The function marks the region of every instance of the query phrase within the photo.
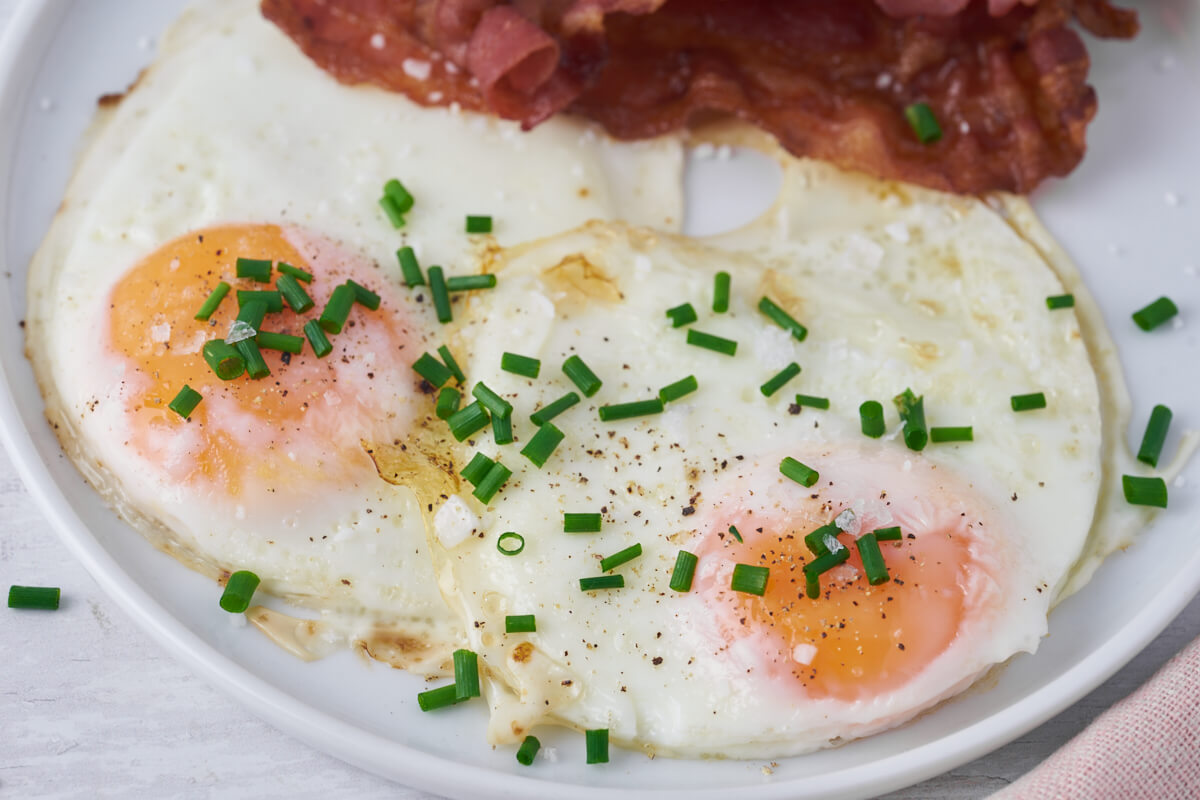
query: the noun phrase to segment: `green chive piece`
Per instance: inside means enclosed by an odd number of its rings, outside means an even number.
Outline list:
[[[493,229],[492,216],[472,215],[466,216],[465,231],[469,234],[480,234],[491,233]]]
[[[791,457],[786,457],[781,461],[780,468],[780,472],[785,476],[807,488],[813,486],[819,478],[819,473],[811,468]]]
[[[236,277],[241,278],[247,278],[264,283],[269,283],[272,269],[272,261],[268,259],[252,259],[239,257],[236,261]]]
[[[588,591],[612,589],[623,588],[625,584],[623,575],[617,574],[615,575],[609,575],[585,578],[581,578],[579,582],[581,591]]]
[[[438,347],[438,352],[446,366],[449,368],[456,380],[460,385],[466,383],[466,377],[458,363],[449,349],[444,345]]]
[[[586,754],[586,764],[609,763],[609,733],[608,729],[585,730]]]
[[[485,504],[489,504],[513,473],[500,462],[496,461],[474,491],[472,495]]]
[[[870,438],[880,438],[886,431],[883,408],[879,401],[869,400],[862,403],[859,408],[862,433]]]
[[[448,292],[455,292],[495,288],[498,277],[494,274],[482,274],[480,275],[456,276],[446,278],[446,287]]]
[[[259,300],[252,300],[240,305],[238,314],[236,318],[236,322],[243,322],[256,332],[260,328],[268,309],[266,302]],[[231,325],[230,333],[232,334],[234,329],[234,325]]]
[[[458,701],[457,696],[457,689],[455,684],[448,685],[418,693],[417,697],[419,708],[424,712],[431,711],[455,705]]]
[[[185,384],[168,404],[168,408],[186,420],[190,418],[190,416],[203,398],[201,394],[186,384]]]
[[[685,326],[694,322],[698,319],[697,312],[691,303],[684,303],[666,310],[666,315],[671,319],[673,328],[677,328]]]
[[[478,668],[478,655],[472,651],[460,648],[453,653],[453,658],[455,681],[456,701],[461,702],[481,695]]]
[[[486,477],[487,473],[495,463],[492,459],[480,452],[476,452],[469,463],[460,473],[468,482],[477,487],[482,480]]]
[[[868,582],[872,586],[881,584],[890,580],[888,570],[874,533],[865,533],[856,540],[856,546],[861,559]]]
[[[1073,294],[1064,294],[1060,295],[1050,296],[1046,298],[1046,305],[1049,310],[1056,310],[1074,307],[1075,303],[1075,299]]]
[[[457,441],[461,442],[486,427],[491,422],[487,411],[480,402],[476,401],[461,408],[446,420]]]
[[[832,550],[821,555],[805,565],[803,569],[806,574],[820,575],[847,561],[850,556],[850,549],[842,545],[838,550]]]
[[[313,279],[313,274],[285,262],[280,262],[276,265],[276,269],[281,273],[289,276],[297,280],[307,283],[311,283]]]
[[[566,359],[562,367],[564,373],[579,389],[585,397],[591,397],[601,388],[602,382],[582,360],[577,354]]]
[[[231,285],[224,281],[220,281],[212,291],[201,306],[194,317],[196,320],[205,321],[209,320],[227,294],[231,291]]]
[[[1137,456],[1137,460],[1156,468],[1172,418],[1172,411],[1167,407],[1161,404],[1154,407],[1145,430]]]
[[[635,543],[635,544],[607,557],[601,559],[601,572],[608,572],[624,564],[641,556],[643,551],[641,543]]]
[[[384,195],[391,198],[401,213],[406,213],[411,210],[414,204],[414,198],[398,179],[393,178],[387,181],[384,186]]]
[[[245,306],[249,302],[260,301],[264,303],[267,313],[277,313],[283,311],[283,298],[281,292],[277,290],[238,290],[236,294],[239,307]]]
[[[56,610],[60,607],[61,589],[57,587],[35,587],[12,585],[9,590],[7,603],[9,608],[18,609],[43,610]]]
[[[1047,403],[1044,393],[1038,392],[1021,395],[1015,395],[1011,397],[1011,407],[1014,412],[1021,412],[1046,408]]]
[[[819,599],[820,595],[820,576],[816,573],[805,573],[806,591],[806,596],[811,599]]]
[[[698,561],[698,557],[692,553],[680,549],[675,563],[669,585],[671,589],[677,592],[686,592],[690,591],[693,581],[695,571]]]
[[[1129,504],[1166,508],[1168,503],[1167,488],[1164,479],[1157,477],[1142,477],[1123,475],[1122,479],[1123,491],[1125,498]]]
[[[255,338],[256,342],[261,349],[270,349],[294,354],[301,354],[305,340],[304,337],[266,331],[259,331]]]
[[[531,614],[525,615],[510,615],[506,616],[505,633],[525,633],[536,632],[536,622],[535,615]]]
[[[412,364],[412,369],[425,380],[435,389],[444,385],[452,376],[451,370],[440,361],[428,353],[424,353]]]
[[[547,460],[564,438],[565,434],[550,422],[544,422],[537,430],[520,453],[539,468],[543,467]]]
[[[711,334],[705,333],[695,329],[689,329],[686,338],[687,344],[714,351],[731,357],[736,354],[738,343],[729,339]]]
[[[332,350],[332,346],[319,324],[317,320],[310,320],[304,324],[303,330],[315,354],[318,358],[322,358],[329,354]]]
[[[739,543],[743,543],[744,540],[740,532],[734,524],[729,527],[729,532]]]
[[[232,573],[229,577],[219,602],[221,608],[230,613],[244,613],[249,607],[254,594],[260,583],[260,578],[254,572],[246,570],[240,570]]]
[[[898,526],[891,526],[893,527],[882,528],[874,530],[873,532],[877,541],[898,541],[902,539],[902,529]]]
[[[601,531],[602,521],[602,513],[567,513],[563,514],[563,530],[567,533],[594,533]]]
[[[893,399],[903,424],[902,432],[906,445],[913,451],[922,451],[928,442],[928,434],[923,405],[923,396],[918,397],[914,395],[911,389],[907,388]]]
[[[412,246],[405,246],[397,249],[396,254],[405,285],[411,287],[425,285],[425,280]]]
[[[513,410],[512,404],[505,400],[499,395],[488,387],[482,382],[477,382],[473,388],[472,393],[493,415],[510,416]]]
[[[379,198],[379,205],[391,223],[394,228],[398,229],[404,226],[405,222],[404,214],[401,210],[395,199],[385,194]]]
[[[800,374],[801,370],[800,366],[794,362],[792,362],[765,383],[760,386],[760,392],[766,397],[771,397],[789,381]]]
[[[973,426],[959,426],[957,427],[933,427],[929,429],[929,434],[930,440],[934,443],[961,442],[969,442],[973,441]]]
[[[782,328],[789,331],[797,341],[803,341],[807,335],[807,329],[792,317],[781,307],[765,296],[760,299],[758,310]]]
[[[574,392],[570,392],[536,411],[531,417],[531,421],[536,425],[543,425],[558,416],[562,413],[580,402],[580,396]]]
[[[536,755],[540,748],[540,742],[534,735],[527,735],[523,741],[516,754],[516,760],[521,764],[525,766],[531,766]]]
[[[514,556],[522,552],[525,546],[525,541],[522,535],[509,531],[501,534],[497,541],[497,547],[498,551],[507,556]]]
[[[1159,298],[1143,308],[1133,313],[1132,317],[1138,327],[1145,331],[1149,331],[1157,327],[1173,317],[1179,312],[1175,303],[1165,296]]]
[[[234,346],[231,345],[220,339],[206,341],[202,349],[202,355],[214,373],[222,380],[234,380],[243,374],[245,370],[245,362]]]
[[[796,394],[795,399],[796,405],[803,407],[810,407],[827,410],[830,406],[830,401],[828,398],[813,396],[802,394]]]
[[[492,414],[493,437],[494,442],[498,445],[512,444],[514,438],[511,415],[502,415]]]
[[[665,404],[679,399],[697,390],[698,388],[698,383],[694,375],[690,375],[686,377],[666,386],[659,390],[658,395],[660,400]]]
[[[314,307],[315,303],[294,276],[283,274],[276,281],[276,287],[282,298],[295,313],[303,313]]]
[[[247,339],[236,343],[235,347],[244,360],[249,378],[253,380],[259,380],[271,375],[270,370],[263,357],[257,342],[253,339]]]
[[[458,389],[447,386],[440,389],[437,399],[435,413],[438,418],[445,420],[458,410],[461,398],[461,393]]]
[[[431,293],[435,307],[437,319],[441,323],[449,323],[452,319],[452,312],[442,267],[434,265],[428,268],[427,275]]]
[[[540,371],[540,360],[535,358],[525,356],[509,352],[503,352],[501,360],[501,369],[508,372],[532,379],[538,378]]]
[[[821,556],[843,547],[837,538],[842,531],[836,524],[831,522],[819,527],[808,534],[804,538],[805,546],[816,556]]]
[[[728,272],[720,271],[714,277],[714,291],[712,307],[713,312],[724,313],[728,311],[731,285],[731,277]]]
[[[770,572],[768,567],[750,565],[739,563],[734,566],[731,583],[731,589],[739,592],[761,596],[765,594]]]
[[[331,334],[337,334],[341,332],[347,321],[350,312],[355,300],[355,290],[346,282],[334,289],[318,320],[322,329]]]
[[[916,103],[908,106],[905,110],[905,116],[918,140],[923,144],[930,144],[939,140],[942,136],[942,130],[933,112],[926,103]]]
[[[650,400],[636,401],[625,403],[600,406],[598,412],[600,420],[608,422],[661,413],[664,409],[663,401],[657,397]]]

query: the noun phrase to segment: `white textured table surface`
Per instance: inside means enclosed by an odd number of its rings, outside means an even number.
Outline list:
[[[261,722],[169,657],[112,603],[68,553],[21,485],[7,456],[0,453],[0,589],[14,583],[62,586],[64,602],[58,614],[0,611],[0,797],[287,797],[428,798],[426,794],[392,784],[320,753]],[[894,794],[889,798],[980,798],[1016,779],[1140,684],[1182,646],[1200,634],[1200,600],[1194,600],[1174,623],[1126,668],[1063,714],[992,754],[922,784]],[[17,1],[0,0],[0,33]]]

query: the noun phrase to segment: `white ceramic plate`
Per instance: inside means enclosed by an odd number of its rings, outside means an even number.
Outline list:
[[[423,716],[413,701],[421,681],[346,653],[307,665],[291,658],[251,629],[233,627],[214,601],[214,585],[155,550],[107,509],[62,454],[42,415],[42,402],[22,352],[26,265],[53,216],[70,173],[77,143],[99,95],[124,88],[152,56],[154,38],[178,12],[182,0],[54,0],[21,6],[0,49],[0,216],[4,278],[0,283],[0,434],[32,494],[76,556],[139,624],[200,674],[279,727],[322,750],[397,781],[451,796],[594,797],[619,787],[658,791],[662,797],[838,798],[876,794],[930,777],[998,747],[1049,718],[1101,683],[1151,641],[1200,589],[1200,555],[1193,490],[1172,486],[1171,507],[1135,546],[1110,558],[1087,587],[1052,612],[1049,636],[1035,656],[1018,656],[991,687],[972,692],[897,730],[833,750],[781,762],[767,775],[761,762],[679,762],[616,751],[608,768],[585,767],[580,736],[550,733],[543,738],[559,758],[520,768],[509,749],[492,750],[484,742],[481,703]],[[1200,371],[1196,370],[1200,207],[1200,24],[1195,2],[1145,2],[1143,35],[1134,43],[1091,43],[1102,111],[1090,130],[1091,152],[1074,176],[1039,193],[1037,205],[1048,225],[1081,265],[1118,343],[1135,401],[1131,437],[1138,437],[1151,405],[1163,401],[1177,412],[1167,456],[1178,446],[1178,430],[1197,425]],[[694,164],[689,189],[705,183],[747,216],[758,164],[751,159]],[[1170,294],[1181,307],[1184,326],[1145,334],[1135,329],[1128,314],[1161,294]],[[692,205],[690,229],[699,232],[729,211]],[[1200,481],[1200,470],[1189,471],[1190,484]]]

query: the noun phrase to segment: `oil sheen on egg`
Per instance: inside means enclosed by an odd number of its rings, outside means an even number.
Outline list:
[[[832,226],[796,237],[770,231],[787,252],[737,253],[736,238],[705,244],[619,225],[599,225],[502,252],[494,263],[500,285],[478,299],[459,332],[468,382],[482,381],[513,404],[517,444],[498,448],[487,434],[459,452],[460,465],[477,449],[511,467],[513,476],[488,507],[460,497],[478,518],[482,536],[433,541],[440,582],[487,667],[492,740],[512,743],[543,721],[609,730],[613,741],[663,755],[761,758],[799,753],[894,726],[964,688],[991,666],[1038,646],[1053,598],[1084,544],[1097,504],[1101,475],[1101,415],[1097,384],[1075,315],[1049,312],[1044,301],[1063,286],[1031,246],[979,201],[941,200],[911,208],[902,200],[876,225]],[[518,453],[535,431],[529,414],[575,388],[560,366],[576,354],[604,381],[601,388],[553,420],[565,437],[541,470]],[[907,448],[893,398],[908,388],[922,397],[928,426],[973,426],[974,441]],[[850,560],[823,575],[817,599],[807,597],[803,566],[813,560],[804,535],[834,522]],[[600,406],[654,398],[660,389],[692,374],[699,388],[649,416],[604,422]],[[854,542],[863,533],[896,525],[905,536],[880,546],[891,580],[869,586]],[[869,399],[883,403],[887,433],[878,439],[863,435],[858,408]],[[762,597],[731,588],[738,564],[770,570]],[[758,310],[765,295],[808,328],[802,342]],[[537,380],[499,369],[505,350],[542,359]],[[669,588],[680,550],[699,558],[689,591]],[[601,513],[600,533],[564,533],[565,512]],[[687,343],[692,329],[738,343],[732,356]],[[781,475],[780,462],[790,456],[820,474],[809,487]],[[714,276],[722,270],[732,279],[728,311],[713,312]],[[1015,414],[1011,395],[1044,391],[1047,408]],[[802,371],[770,398],[759,387],[792,362]],[[580,578],[624,575],[624,587],[582,592]],[[600,560],[635,544],[642,555],[604,574]],[[699,319],[675,329],[665,310],[691,302]],[[534,633],[505,634],[506,615],[536,617]],[[524,536],[524,551],[510,557],[496,547],[506,530]],[[905,236],[889,234],[887,215],[916,214]],[[828,410],[796,403],[797,393],[829,400]]]

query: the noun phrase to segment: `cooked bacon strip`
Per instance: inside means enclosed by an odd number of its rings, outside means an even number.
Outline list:
[[[425,105],[457,104],[519,121],[528,129],[562,109],[595,119],[617,138],[636,139],[667,133],[716,113],[732,114],[772,132],[792,154],[826,159],[848,168],[955,192],[1030,191],[1048,176],[1068,174],[1084,155],[1086,127],[1097,110],[1095,93],[1086,83],[1089,60],[1072,20],[1101,36],[1128,37],[1137,31],[1136,16],[1099,0],[987,0],[910,0],[513,0],[263,0],[263,13],[292,37],[310,57],[344,83],[371,82],[400,92]],[[920,145],[904,118],[903,110],[914,101],[930,105],[945,134],[936,144]]]

